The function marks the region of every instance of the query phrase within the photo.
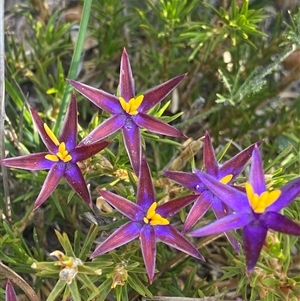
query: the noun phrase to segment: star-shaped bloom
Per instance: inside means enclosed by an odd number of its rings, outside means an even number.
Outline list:
[[[196,193],[198,196],[185,221],[183,229],[184,233],[190,230],[207,211],[211,206],[217,219],[221,218],[231,213],[231,209],[208,189],[203,183],[199,176],[200,172],[199,170],[195,169],[194,173],[189,172],[167,171],[163,172],[165,176]],[[239,153],[221,166],[218,165],[210,137],[207,131],[204,140],[203,160],[206,173],[218,181],[224,184],[231,184],[241,172],[251,157],[252,152],[254,148],[254,144]],[[237,251],[239,248],[238,243],[230,234],[226,233],[226,235],[233,246]]]
[[[77,105],[75,95],[72,96],[61,131],[59,140],[47,125],[42,120],[34,109],[30,108],[31,115],[34,123],[44,144],[48,148],[48,152],[44,152],[26,155],[13,158],[8,158],[0,160],[0,164],[10,167],[31,170],[49,170],[48,174],[34,205],[34,210],[42,205],[49,196],[50,196],[57,186],[60,180],[64,177],[72,189],[91,207],[91,197],[83,176],[77,163],[86,159],[97,153],[107,146],[110,143],[105,141],[87,145],[76,146],[78,117],[77,116]]]
[[[15,291],[10,281],[8,279],[6,286],[5,297],[5,301],[18,301],[18,299],[16,295]]]
[[[139,237],[141,244],[142,253],[146,269],[151,284],[153,280],[155,270],[156,250],[156,242],[161,241],[168,245],[184,252],[192,256],[203,260],[203,258],[197,249],[176,229],[171,225],[168,219],[170,217],[192,202],[193,202],[196,196],[192,195],[181,197],[160,205],[155,201],[155,195],[149,168],[146,159],[143,157],[141,166],[140,177],[137,192],[137,202],[135,203],[113,193],[108,191],[99,190],[99,193],[114,207],[131,220],[125,224],[113,233],[100,245],[96,249],[92,255],[92,258],[105,253],[129,242]]]
[[[108,112],[112,115],[102,123],[80,142],[80,145],[86,145],[102,139],[112,134],[121,129],[124,142],[131,164],[136,174],[138,175],[141,162],[141,155],[142,153],[140,128],[144,128],[150,131],[168,136],[179,137],[186,137],[182,132],[162,121],[147,114],[147,111],[164,99],[169,93],[175,89],[185,76],[185,74],[176,77],[136,97],[134,85],[134,81],[128,56],[126,50],[124,49],[121,60],[119,86],[119,97],[116,96],[73,80],[69,80],[70,84],[79,92],[104,111]]]
[[[216,195],[235,212],[206,226],[190,232],[191,236],[203,236],[220,233],[230,230],[239,228],[243,228],[243,247],[245,252],[247,269],[250,273],[254,269],[260,253],[265,241],[267,233],[269,229],[283,233],[300,236],[300,225],[279,213],[279,211],[290,204],[300,193],[300,178],[291,181],[281,188],[270,191],[267,190],[261,157],[259,151],[258,146],[255,146],[252,156],[252,162],[249,179],[245,186],[245,192],[236,189],[228,185],[225,185],[211,176],[201,172],[198,175],[202,182]]]

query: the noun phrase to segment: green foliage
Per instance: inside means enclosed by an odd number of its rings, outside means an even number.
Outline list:
[[[185,80],[167,100],[151,110],[150,114],[175,125],[190,137],[198,139],[208,130],[213,138],[220,163],[241,148],[264,138],[261,148],[269,187],[279,187],[299,175],[300,163],[299,114],[300,100],[299,91],[293,94],[287,88],[299,78],[299,71],[285,70],[283,65],[290,54],[300,47],[300,8],[289,11],[288,17],[278,10],[272,18],[264,9],[264,1],[243,1],[241,6],[234,0],[227,7],[217,6],[210,1],[185,0],[109,1],[91,1],[85,0],[81,26],[76,45],[71,42],[70,33],[73,24],[62,22],[64,11],[58,10],[42,22],[36,15],[32,2],[28,0],[29,9],[20,8],[13,13],[23,18],[30,30],[23,40],[14,34],[6,34],[6,149],[8,157],[46,150],[35,130],[27,107],[28,103],[39,111],[44,121],[52,128],[59,129],[71,91],[64,78],[86,79],[86,83],[113,94],[117,92],[119,60],[124,46],[130,56],[137,94],[181,73],[188,73]],[[141,296],[152,297],[159,294],[170,296],[198,298],[213,296],[225,299],[227,280],[235,280],[234,293],[245,300],[298,300],[300,293],[299,271],[294,261],[299,257],[299,238],[271,233],[253,275],[247,275],[243,255],[234,254],[224,240],[213,240],[200,249],[208,259],[208,263],[200,263],[158,244],[157,269],[162,272],[152,285],[148,285],[140,249],[135,242],[90,261],[89,257],[98,243],[127,221],[108,206],[95,213],[97,225],[87,223],[84,213],[89,209],[69,189],[65,182],[61,182],[42,210],[42,221],[37,223],[38,213],[33,215],[32,206],[45,178],[45,172],[30,172],[11,169],[9,178],[12,213],[10,220],[0,217],[0,257],[11,269],[28,279],[27,274],[36,277],[34,287],[44,300],[66,300],[70,295],[75,300],[104,300],[108,295],[118,300],[141,300]],[[133,173],[120,135],[116,134],[108,139],[114,142],[101,153],[82,163],[85,177],[89,183],[94,203],[99,196],[97,188],[113,189],[122,196],[134,200],[138,179]],[[192,166],[202,169],[202,150],[191,154],[187,158],[180,155],[188,148],[182,142],[143,131],[143,147],[151,168],[156,194],[160,201],[186,194],[186,190],[164,178],[159,172],[177,157],[182,161],[181,168],[190,171]],[[109,116],[99,111],[85,99],[78,95],[80,129],[79,140]],[[70,284],[58,277],[64,267],[47,254],[61,249],[66,256],[80,259],[83,264],[77,266],[78,272]],[[299,200],[283,211],[291,219],[300,221]],[[81,50],[88,36],[95,38],[97,45],[87,51]],[[201,226],[211,221],[212,215],[208,214],[200,222]],[[0,208],[4,208],[3,191],[0,187]],[[269,18],[276,25],[268,27],[262,21]],[[174,220],[175,225],[181,225],[180,218]],[[187,209],[180,213],[183,219],[187,213]],[[244,175],[237,182],[244,183]],[[93,69],[86,69],[86,65],[91,65]],[[48,244],[52,237],[54,244]]]

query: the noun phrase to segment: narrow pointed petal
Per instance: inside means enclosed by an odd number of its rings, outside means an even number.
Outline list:
[[[172,200],[159,206],[156,210],[157,213],[166,218],[167,218],[177,213],[182,209],[197,199],[198,195],[194,194],[193,195],[189,195]]]
[[[233,175],[231,182],[240,174],[245,167],[249,161],[252,155],[255,145],[256,145],[260,146],[261,142],[256,143],[258,144],[253,144],[251,145],[247,148],[243,150],[229,160],[222,166],[220,168],[219,173],[219,177],[221,178],[229,174]]]
[[[164,226],[156,226],[155,228],[156,238],[168,245],[185,253],[201,260],[204,260],[203,256],[201,255],[194,245],[189,242],[179,231],[172,226],[170,225],[166,225]]]
[[[44,153],[39,153],[26,155],[17,157],[2,159],[4,160],[0,160],[0,165],[3,165],[8,167],[17,168],[28,170],[40,170],[49,169],[56,163],[45,158],[45,156],[50,153],[42,152]]]
[[[148,164],[145,156],[144,158],[143,156],[142,161],[140,173],[140,179],[143,179],[139,181],[137,192],[137,203],[142,209],[147,210],[155,200],[155,193],[152,181],[151,175]]]
[[[203,193],[199,195],[196,201],[189,212],[187,217],[184,223],[184,226],[182,232],[185,233],[191,229],[202,217],[207,211],[210,208],[212,200],[212,194],[208,191],[204,191]]]
[[[5,301],[18,301],[15,291],[10,281],[11,280],[8,280],[6,285],[5,296]]]
[[[46,132],[44,128],[44,123],[36,111],[32,108],[30,108],[31,115],[35,126],[38,131],[41,138],[43,142],[48,149],[51,153],[56,153],[58,148],[50,138]]]
[[[125,147],[127,151],[131,164],[136,175],[139,175],[141,162],[142,149],[141,144],[141,139],[139,127],[129,118],[128,118],[126,122],[126,124],[122,129],[122,133]]]
[[[118,98],[115,96],[100,89],[97,89],[74,80],[68,80],[68,81],[77,91],[90,100],[90,101],[103,110],[111,114],[118,114],[123,112],[123,110],[120,103]]]
[[[152,226],[144,226],[141,230],[140,234],[140,238],[142,253],[147,273],[148,275],[150,285],[151,284],[153,280],[155,271],[156,251],[156,237],[154,229]]]
[[[121,128],[125,125],[126,118],[122,115],[114,115],[107,119],[98,126],[83,139],[78,145],[79,146],[85,145],[89,145],[103,139],[119,130]]]
[[[258,146],[255,146],[252,155],[252,160],[249,178],[249,181],[252,186],[255,193],[259,195],[266,191],[265,177],[264,174],[263,165],[260,153]]]
[[[121,60],[120,71],[119,87],[120,91],[120,96],[124,98],[127,102],[132,98],[135,96],[134,81],[131,68],[129,58],[126,49],[124,48]]]
[[[97,247],[93,253],[92,252],[91,258],[95,258],[96,257],[119,247],[133,240],[139,236],[141,229],[141,224],[137,222],[134,222],[130,221],[122,226],[108,237],[104,242]]]
[[[50,170],[49,171],[42,187],[40,193],[35,202],[34,206],[34,210],[35,210],[43,204],[46,200],[53,192],[56,188],[59,182],[63,176],[65,172],[65,164],[61,164],[57,163],[59,164],[54,164]]]
[[[228,185],[225,185],[208,175],[204,173],[199,171],[197,174],[201,181],[219,198],[232,209],[237,212],[252,212],[252,209],[250,207],[246,194]]]
[[[124,198],[109,191],[102,190],[98,190],[98,191],[108,203],[114,207],[124,215],[130,219],[135,221],[142,220],[145,214],[141,207],[134,203]]]
[[[215,154],[211,140],[210,136],[208,132],[206,132],[204,143],[204,148],[203,153],[205,170],[208,174],[216,178],[218,177],[218,164],[216,159]]]
[[[174,127],[152,116],[142,113],[140,113],[133,117],[135,118],[134,119],[135,123],[142,128],[144,128],[152,132],[153,132],[164,135],[175,137],[179,137],[183,138],[186,137],[183,133]]]
[[[190,190],[194,192],[202,192],[198,190],[201,183],[204,191],[204,187],[200,180],[196,174],[190,172],[170,171],[163,171],[163,174],[168,178],[177,183]]]
[[[273,211],[277,212],[286,207],[291,203],[292,203],[294,199],[300,195],[300,178],[296,178],[288,183],[279,190],[281,190],[281,194],[279,198],[273,204],[268,207],[266,211]]]
[[[216,217],[218,218],[216,219],[221,219],[228,215],[232,214],[232,210],[224,203],[222,201],[218,200],[215,199],[212,207]],[[237,253],[238,251],[239,253],[240,246],[239,242],[228,232],[225,232],[225,234],[228,240],[231,244]]]
[[[72,157],[72,162],[77,162],[82,161],[96,154],[102,150],[110,144],[110,142],[105,141],[102,141],[94,143],[87,145],[79,146],[74,149],[70,152],[70,154]]]
[[[265,242],[266,237],[268,229],[267,227],[263,227],[257,220],[244,227],[243,234],[243,239],[244,245],[243,247],[245,252],[247,268],[249,272],[252,272],[256,264],[260,254],[262,248]]]
[[[64,177],[70,186],[80,197],[89,207],[92,207],[92,203],[90,194],[87,188],[87,186],[84,178],[80,170],[80,169],[76,163],[69,163],[68,168],[66,169]]]
[[[253,220],[254,219],[253,215],[242,213],[238,214],[234,214],[227,216],[212,223],[208,225],[192,231],[188,234],[196,237],[200,237],[209,235],[218,234],[231,230],[237,229],[243,227]]]
[[[77,104],[75,94],[73,93],[67,110],[62,128],[60,136],[60,142],[65,142],[67,150],[71,150],[75,148],[77,144],[77,127],[78,123],[77,110]]]
[[[275,231],[276,231],[287,234],[293,235],[300,236],[300,224],[298,224],[294,222],[286,217],[276,212],[266,212],[263,217],[263,221],[267,227]]]
[[[170,93],[176,88],[186,75],[187,74],[183,74],[173,78],[164,83],[149,90],[144,94],[144,99],[142,103],[139,108],[140,113],[141,112],[146,112],[153,107],[158,103],[161,101]]]

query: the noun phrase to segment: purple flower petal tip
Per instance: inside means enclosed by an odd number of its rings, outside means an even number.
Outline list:
[[[8,280],[6,286],[6,290],[5,301],[18,301],[15,291],[10,281],[11,280]]]

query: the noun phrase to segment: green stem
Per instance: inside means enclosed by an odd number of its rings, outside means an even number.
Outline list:
[[[72,58],[68,76],[69,79],[75,79],[77,75],[79,67],[80,61],[81,56],[86,33],[92,4],[92,0],[85,0],[84,2],[79,31],[77,40]],[[69,100],[71,95],[72,89],[71,84],[67,83],[62,99],[61,105],[57,119],[54,127],[54,131],[57,135],[58,130],[61,126],[63,116],[65,115],[67,104]]]
[[[5,156],[5,135],[4,131],[5,113],[5,70],[4,40],[4,1],[1,1],[0,6],[0,64],[0,159],[3,159]],[[7,168],[5,166],[1,166],[2,173],[3,179],[3,198],[5,205],[5,213],[8,220],[11,221],[11,210],[9,193],[8,176]]]

